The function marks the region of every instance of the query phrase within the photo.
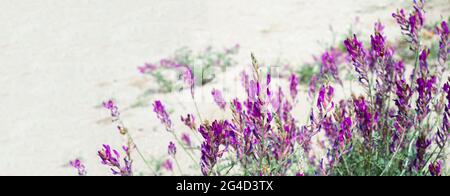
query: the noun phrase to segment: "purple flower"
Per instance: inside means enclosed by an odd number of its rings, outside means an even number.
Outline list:
[[[344,44],[352,60],[356,72],[358,73],[359,81],[363,86],[367,87],[369,81],[367,76],[368,68],[366,56],[366,52],[363,46],[362,42],[360,42],[357,38],[355,34],[353,37],[354,38],[350,38],[344,41]]]
[[[386,50],[385,42],[385,38],[382,34],[382,30],[381,32],[380,29],[383,29],[381,23],[376,23],[375,28],[375,35],[371,35],[371,42],[372,50],[374,53],[374,59],[381,59],[385,56]]]
[[[191,92],[191,96],[194,97],[195,78],[195,77],[191,68],[187,66],[183,67],[185,68],[182,75],[183,77],[184,82],[189,86]]]
[[[313,99],[315,94],[316,94],[316,89],[318,80],[318,76],[317,75],[313,75],[310,80],[310,82],[308,86],[308,95],[311,101]]]
[[[200,126],[199,131],[205,140],[201,146],[201,168],[203,175],[207,175],[211,174],[212,169],[215,165],[220,157],[221,158],[225,150],[220,148],[222,146],[228,146],[231,140],[235,140],[235,136],[232,129],[230,127],[231,125],[226,121],[214,121],[211,125],[206,123]]]
[[[168,171],[173,171],[173,164],[171,160],[169,159],[167,159],[167,160],[163,162],[162,167],[163,168]]]
[[[400,80],[396,82],[396,94],[397,98],[394,101],[397,108],[397,113],[395,114],[395,118],[394,125],[395,131],[393,135],[391,146],[391,152],[397,151],[397,146],[401,147],[403,144],[403,138],[407,131],[412,127],[413,123],[410,117],[409,111],[411,107],[410,102],[412,95],[412,91],[408,84],[404,80]]]
[[[160,120],[163,125],[165,125],[166,128],[169,132],[172,128],[172,123],[170,119],[169,115],[166,111],[164,105],[160,102],[162,101],[156,100],[153,105],[154,109],[153,111],[157,114],[158,119],[160,119]]]
[[[153,64],[146,63],[142,66],[139,66],[138,68],[139,72],[143,74],[148,73],[155,70],[156,68],[157,70],[157,66]]]
[[[79,177],[80,176],[85,176],[87,174],[85,166],[79,159],[75,159],[75,160],[69,162],[70,166],[71,166],[76,169],[77,169]]]
[[[409,41],[413,44],[411,49],[416,50],[418,50],[419,42],[419,33],[422,28],[424,24],[424,0],[417,1],[415,0],[414,3],[414,9],[412,13],[410,13],[408,17],[406,15],[404,10],[403,9],[399,10],[397,10],[397,12],[392,14],[392,15],[396,20],[400,27],[402,31],[402,33],[409,37]]]
[[[213,89],[211,93],[214,99],[214,100],[219,107],[223,110],[225,110],[226,104],[226,102],[222,96],[222,94],[219,90]]]
[[[419,56],[419,61],[420,69],[422,76],[422,77],[426,77],[428,73],[428,65],[427,61],[428,55],[430,52],[430,50],[429,49],[426,49],[422,50],[422,51]]]
[[[341,62],[341,58],[343,55],[340,51],[334,48],[331,48],[323,53],[320,58],[321,67],[320,69],[320,73],[323,77],[323,75],[328,75],[332,77],[338,83],[342,85],[342,82],[339,76],[339,71],[337,65]]]
[[[297,96],[298,92],[298,86],[299,82],[298,79],[295,74],[292,74],[289,80],[290,80],[290,93],[293,100],[295,100]]]
[[[428,79],[420,78],[417,79],[417,91],[419,95],[419,96],[416,102],[416,106],[417,118],[418,122],[419,122],[425,118],[428,114],[430,110],[429,107],[429,103],[431,102],[433,93],[435,90],[434,84],[436,83],[436,79],[433,75],[432,77]]]
[[[185,117],[181,116],[181,121],[188,127],[192,130],[196,130],[195,118],[194,115],[190,114],[186,114],[188,115]]]
[[[371,146],[371,142],[372,132],[373,132],[376,121],[375,115],[373,115],[370,111],[368,103],[366,102],[364,97],[359,97],[361,98],[354,98],[353,102],[354,102],[355,113],[356,115],[358,127],[364,139],[367,146]]]
[[[431,144],[431,140],[427,139],[425,135],[423,134],[420,136],[419,136],[416,142],[416,157],[414,160],[413,164],[414,168],[418,171],[424,167],[425,161],[425,155],[428,148]]]
[[[132,167],[131,169],[132,162],[130,157],[128,148],[124,146],[123,149],[126,153],[127,155],[124,159],[123,158],[124,162],[123,166],[120,162],[120,156],[118,151],[113,149],[111,149],[109,145],[104,144],[102,150],[98,151],[98,156],[100,157],[101,161],[102,164],[110,166],[112,171],[113,175],[130,176],[132,176]]]
[[[439,58],[439,62],[442,66],[443,70],[439,70],[443,73],[445,69],[445,62],[446,64],[448,57],[448,55],[450,52],[449,44],[450,46],[449,37],[449,29],[448,25],[444,20],[441,24],[441,27],[436,27],[437,34],[440,36],[439,47],[439,55],[438,53]]]
[[[324,85],[320,88],[317,102],[317,106],[321,114],[324,112],[326,113],[331,111],[334,107],[334,102],[332,102],[332,101],[334,94],[334,88],[331,86],[324,86]]]
[[[181,139],[186,146],[190,147],[192,144],[189,134],[185,133],[183,134],[182,135]]]
[[[172,142],[170,142],[168,146],[168,154],[171,156],[175,156],[176,154],[176,145]]]
[[[429,171],[432,176],[440,176],[443,174],[441,173],[442,161],[440,160],[436,161],[435,163],[431,163],[429,166]]]
[[[104,104],[102,104],[104,108],[110,110],[111,116],[112,117],[115,119],[118,119],[120,115],[119,110],[118,112],[118,108],[113,100],[109,100],[104,102],[102,103]]]

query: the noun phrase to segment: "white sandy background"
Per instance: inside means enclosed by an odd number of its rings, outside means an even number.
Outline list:
[[[242,47],[237,57],[239,65],[223,75],[214,83],[199,89],[197,93],[206,92],[205,100],[200,101],[202,115],[209,118],[225,115],[214,104],[206,103],[211,87],[223,87],[228,90],[236,88],[237,73],[250,63],[249,54],[253,51],[261,62],[274,62],[280,57],[295,65],[311,60],[311,55],[316,54],[333,42],[333,34],[344,35],[355,21],[360,21],[356,27],[367,37],[372,29],[373,23],[378,19],[387,24],[387,36],[399,37],[399,28],[392,24],[391,13],[400,7],[409,7],[409,1],[379,0],[375,1],[349,0],[167,0],[0,0],[0,175],[75,175],[75,170],[66,166],[69,160],[79,158],[83,160],[90,175],[108,175],[110,170],[100,164],[96,152],[104,142],[118,148],[124,141],[108,118],[108,112],[100,108],[100,102],[113,97],[124,110],[121,115],[147,157],[162,157],[171,138],[160,125],[152,111],[152,107],[130,108],[140,94],[147,88],[136,68],[146,62],[156,61],[173,53],[175,49],[185,46],[199,51],[210,45],[219,48],[239,43]],[[148,98],[148,103],[161,98],[173,112],[172,118],[178,133],[187,131],[179,122],[179,115],[194,111],[187,91],[168,95],[155,94]],[[449,1],[440,0],[429,3],[428,16],[437,19],[450,13]],[[137,158],[135,162],[137,171],[147,172],[141,161]],[[307,105],[297,107],[300,116]],[[183,168],[189,165],[187,160],[182,162]]]

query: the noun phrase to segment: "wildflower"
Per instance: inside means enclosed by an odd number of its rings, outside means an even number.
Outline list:
[[[113,100],[109,100],[102,103],[103,107],[109,110],[110,110],[111,116],[112,117],[115,119],[118,119],[120,115],[119,110],[118,112],[118,108],[117,106]]]
[[[412,13],[410,13],[408,17],[406,15],[404,10],[403,9],[399,10],[397,10],[397,12],[392,14],[392,15],[400,26],[403,34],[404,34],[409,37],[410,41],[412,44],[411,50],[418,50],[419,48],[419,34],[424,24],[424,0],[418,0],[420,1],[415,0],[414,3],[414,9]]]
[[[162,167],[163,168],[168,171],[173,171],[173,164],[171,160],[169,159],[167,159],[167,160],[163,162]]]
[[[374,59],[382,59],[385,55],[386,53],[385,38],[382,34],[382,30],[383,28],[381,23],[376,23],[375,28],[375,35],[371,35],[371,42],[372,50],[374,53]]]
[[[295,74],[292,74],[290,78],[290,93],[293,100],[295,100],[297,96],[298,92],[298,90],[297,90],[299,82],[298,79]]]
[[[416,102],[417,119],[418,121],[419,122],[425,118],[428,114],[430,110],[429,107],[429,103],[430,103],[432,99],[432,95],[435,90],[434,84],[436,83],[436,79],[434,76],[428,79],[420,78],[417,79],[417,91],[419,95],[419,96]]]
[[[195,118],[194,115],[190,114],[186,114],[188,115],[185,117],[181,116],[181,121],[188,127],[192,130],[196,130]]]
[[[339,71],[337,66],[340,62],[340,58],[342,55],[342,53],[336,49],[335,48],[331,48],[323,53],[320,58],[321,67],[320,72],[321,75],[329,75],[334,78],[335,81],[342,85],[342,82],[339,76]]]
[[[169,115],[166,111],[164,105],[160,102],[162,101],[156,100],[153,105],[154,109],[153,111],[157,114],[158,119],[160,119],[160,120],[163,125],[165,125],[166,128],[169,132],[172,128],[172,123],[170,119]]]
[[[184,82],[189,86],[191,92],[191,96],[194,97],[194,91],[195,81],[195,77],[191,68],[187,66],[185,66],[184,69],[183,74],[182,74]]]
[[[181,139],[185,145],[189,147],[190,146],[192,145],[190,137],[187,133],[186,133],[182,134],[182,135]]]
[[[443,174],[441,173],[442,161],[440,160],[436,161],[435,163],[431,163],[429,166],[429,171],[432,176],[440,176]]]
[[[226,104],[226,102],[222,96],[222,94],[219,90],[213,89],[211,95],[212,93],[212,95],[214,99],[214,100],[219,107],[223,110],[225,110]]]
[[[422,168],[424,167],[425,161],[425,154],[428,148],[431,144],[431,142],[430,140],[426,138],[426,136],[422,134],[423,135],[419,136],[416,142],[416,157],[414,160],[413,164],[414,168],[418,171]]]
[[[176,145],[172,142],[170,142],[168,146],[168,154],[171,156],[175,156],[176,154]]]
[[[146,63],[142,66],[139,66],[138,68],[139,72],[143,74],[148,73],[158,68],[157,67],[155,64]]]
[[[207,124],[200,125],[199,131],[205,140],[201,146],[201,168],[203,175],[209,175],[215,165],[217,161],[223,154],[225,150],[220,148],[223,145],[228,145],[229,140],[226,136],[232,136],[230,128],[230,124],[226,121],[214,121],[211,125]]]
[[[333,109],[334,105],[334,101],[333,103],[332,101],[334,94],[334,88],[330,86],[325,86],[323,85],[319,91],[319,93],[317,103],[317,107],[318,107],[321,114],[324,112],[329,112]]]
[[[437,146],[441,149],[445,148],[446,143],[449,135],[450,133],[450,124],[449,120],[450,114],[450,86],[448,82],[444,84],[443,91],[445,94],[447,103],[444,108],[442,126],[441,124],[441,128],[438,129],[435,140],[437,144]]]
[[[372,114],[369,110],[369,106],[364,97],[359,97],[361,98],[355,98],[353,101],[358,124],[358,127],[361,132],[366,144],[366,145],[370,145],[372,133],[376,120],[375,115]]]
[[[393,140],[391,146],[391,151],[393,152],[399,144],[398,143],[404,141],[400,141],[403,137],[406,132],[410,129],[412,125],[412,121],[409,116],[409,111],[411,107],[410,100],[412,95],[412,91],[408,84],[404,80],[400,80],[396,82],[396,94],[397,98],[394,101],[397,108],[397,113],[395,116],[395,120],[394,125],[395,131],[393,135]]]
[[[353,37],[354,38],[350,38],[344,41],[344,44],[352,60],[356,72],[358,73],[359,81],[362,85],[367,87],[369,81],[367,76],[368,68],[366,56],[366,52],[363,46],[362,42],[360,42],[357,38],[355,34]]]
[[[102,164],[110,166],[112,171],[113,175],[130,176],[132,175],[132,170],[131,168],[132,162],[130,157],[128,148],[124,146],[123,149],[126,152],[127,156],[122,160],[124,160],[124,162],[123,166],[120,162],[120,156],[118,151],[113,149],[108,145],[104,144],[102,150],[98,151],[98,155],[101,159]]]
[[[316,89],[318,80],[318,76],[317,75],[313,75],[310,80],[310,82],[308,86],[308,95],[311,100],[312,100],[314,96],[316,93]]]
[[[338,138],[339,146],[340,144],[341,148],[345,146],[346,143],[347,145],[350,141],[352,137],[352,132],[351,130],[352,126],[352,122],[351,117],[344,117],[344,119],[340,124],[340,130]]]
[[[70,166],[74,167],[73,168],[77,169],[79,177],[80,176],[85,176],[87,174],[85,166],[79,159],[75,159],[75,160],[69,162]]]
[[[422,77],[426,77],[428,74],[428,66],[427,59],[430,52],[430,50],[425,49],[423,50],[422,51],[419,56],[419,61],[420,69],[422,76]]]
[[[439,54],[438,52],[439,62],[441,66],[442,64],[442,68],[445,69],[445,64],[448,58],[448,55],[450,52],[449,44],[450,46],[449,37],[449,29],[448,25],[444,20],[441,24],[441,26],[436,27],[437,34],[440,36],[439,47]],[[444,71],[445,70],[441,70],[442,74]]]

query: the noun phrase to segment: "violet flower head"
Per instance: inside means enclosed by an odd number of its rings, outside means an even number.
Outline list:
[[[154,109],[153,111],[157,114],[158,119],[160,119],[161,123],[164,125],[169,132],[172,128],[172,122],[169,115],[166,111],[164,105],[160,102],[162,101],[156,100],[153,105]]]
[[[428,68],[429,70],[428,66],[427,59],[430,52],[430,50],[429,49],[426,49],[422,50],[422,51],[419,56],[419,61],[420,69],[422,76],[422,77],[426,77],[428,73]]]
[[[414,168],[418,171],[424,167],[425,161],[425,155],[428,148],[431,144],[431,140],[427,139],[428,138],[424,135],[420,135],[422,136],[419,136],[416,142],[416,158],[414,159],[413,164]]]
[[[354,35],[353,38],[350,38],[344,41],[344,44],[352,60],[355,70],[358,74],[359,81],[362,85],[367,87],[369,81],[367,76],[368,68],[366,56],[366,52],[363,46],[362,42],[357,39],[356,35]]]
[[[193,145],[192,144],[189,134],[185,133],[183,134],[182,135],[181,140],[185,145],[189,147]]]
[[[324,85],[320,88],[317,102],[317,106],[320,112],[321,113],[325,112],[326,113],[331,111],[334,107],[334,102],[332,101],[334,94],[334,88],[331,86],[324,86]]]
[[[381,25],[382,27],[381,23],[377,23],[375,29],[375,34],[373,35],[371,35],[371,42],[372,50],[374,53],[375,60],[376,59],[382,59],[386,53],[385,38],[379,30],[380,27],[377,28],[377,26]],[[378,24],[380,25],[377,25]]]
[[[222,96],[222,94],[219,90],[215,89],[213,89],[211,93],[213,97],[216,104],[223,110],[225,110],[226,104],[226,102]]]
[[[397,12],[391,15],[395,18],[401,29],[403,34],[410,38],[409,39],[409,40],[412,44],[411,49],[413,50],[417,50],[419,45],[419,35],[420,31],[424,25],[425,20],[424,15],[425,14],[424,7],[424,0],[418,0],[420,1],[415,0],[414,3],[414,9],[407,17],[404,10],[403,9],[399,10],[397,10]]]
[[[323,53],[320,58],[321,67],[320,69],[320,73],[323,77],[323,75],[328,75],[333,78],[336,82],[342,85],[342,82],[339,76],[339,71],[337,66],[341,61],[341,56],[343,56],[341,52],[335,48],[331,48]]]
[[[118,112],[118,108],[117,106],[113,100],[109,100],[104,102],[102,103],[104,104],[102,104],[104,108],[109,110],[111,114],[111,117],[113,117],[113,119],[118,119],[120,115],[119,110]]]
[[[187,116],[185,117],[181,116],[181,121],[188,127],[192,130],[196,130],[196,127],[195,118],[193,114],[187,114]]]
[[[363,137],[366,145],[369,146],[372,144],[370,143],[373,130],[377,120],[375,115],[374,115],[370,112],[369,105],[366,101],[364,97],[359,97],[361,98],[357,98],[353,99],[355,112],[358,124],[357,123],[359,131],[360,130]]]
[[[299,82],[298,79],[295,74],[292,74],[289,80],[290,80],[290,93],[293,100],[295,100],[298,94],[298,86]]]
[[[431,101],[433,97],[433,92],[435,92],[435,88],[434,86],[436,82],[436,77],[432,76],[430,79],[419,78],[416,80],[417,84],[417,91],[419,96],[416,102],[416,105],[417,117],[419,121],[424,119],[428,114],[430,110],[429,108],[429,104]]]
[[[308,86],[308,96],[311,101],[313,99],[315,94],[316,94],[316,90],[318,79],[319,79],[317,75],[313,75],[310,80],[310,82]]]
[[[184,69],[183,74],[182,74],[184,82],[189,86],[191,92],[191,96],[194,97],[195,93],[194,95],[195,79],[195,77],[191,68],[187,66],[185,66]]]
[[[98,156],[100,157],[101,161],[102,164],[110,166],[112,171],[113,175],[130,176],[132,175],[132,170],[131,168],[132,162],[129,156],[129,152],[127,147],[123,147],[123,148],[126,152],[127,156],[123,159],[125,161],[124,162],[123,166],[120,162],[120,156],[118,151],[114,149],[113,149],[108,145],[104,144],[102,150],[98,151]]]
[[[168,154],[171,156],[175,156],[176,154],[176,145],[172,142],[170,142],[168,146]]]
[[[173,171],[173,164],[171,160],[169,159],[168,159],[162,163],[162,168],[163,168],[168,171]]]
[[[436,161],[435,163],[431,163],[429,166],[429,171],[432,176],[440,176],[443,174],[441,173],[442,167],[442,161],[440,160]]]
[[[75,160],[69,162],[70,166],[71,166],[76,169],[77,169],[79,177],[80,176],[85,176],[87,173],[85,166],[79,159],[75,159]]]
[[[439,58],[439,62],[442,66],[444,70],[440,71],[443,72],[445,69],[445,63],[446,63],[448,59],[448,55],[450,52],[449,32],[449,28],[447,23],[444,21],[443,21],[440,26],[436,27],[437,34],[440,36],[439,45],[439,52],[438,56]]]

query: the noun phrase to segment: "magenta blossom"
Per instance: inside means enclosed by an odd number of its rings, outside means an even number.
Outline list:
[[[139,66],[138,68],[139,72],[143,74],[148,73],[155,70],[156,68],[157,70],[157,66],[154,64],[146,63],[142,66]]]
[[[189,134],[185,133],[183,134],[182,135],[181,139],[186,146],[190,147],[192,144]]]
[[[111,116],[112,117],[115,119],[119,118],[120,114],[118,110],[118,108],[114,101],[113,100],[109,100],[104,102],[102,103],[104,104],[102,104],[104,108],[110,110]]]
[[[75,159],[75,160],[69,162],[70,166],[74,167],[73,168],[77,169],[79,177],[80,176],[85,176],[87,174],[85,166],[79,159]]]
[[[289,77],[290,83],[290,93],[293,100],[295,100],[297,96],[298,92],[298,86],[299,82],[298,79],[295,74],[292,74],[290,78]]]
[[[162,167],[163,168],[168,171],[173,171],[173,164],[171,160],[169,159],[167,159],[167,160],[163,162]]]
[[[98,151],[98,156],[100,157],[101,161],[102,164],[110,166],[112,171],[113,175],[130,176],[132,176],[132,162],[130,157],[129,150],[128,148],[124,146],[123,149],[126,153],[126,155],[124,159],[123,158],[124,162],[123,166],[120,162],[120,156],[118,151],[114,149],[112,149],[109,145],[103,144],[103,149]]]
[[[168,146],[168,154],[171,156],[175,156],[176,154],[176,145],[172,142],[170,142]]]
[[[429,171],[432,176],[440,176],[443,174],[441,173],[442,161],[440,160],[436,161],[435,163],[431,163],[429,166]]]
[[[157,114],[158,119],[160,119],[161,123],[164,125],[169,132],[172,128],[172,122],[169,115],[165,109],[164,105],[160,102],[162,101],[156,100],[153,105],[154,109],[153,111]]]
[[[211,93],[214,99],[214,100],[219,107],[223,110],[225,110],[226,104],[226,102],[222,96],[222,94],[219,90],[215,89],[213,89]]]
[[[181,116],[181,121],[188,127],[192,130],[195,130],[196,128],[195,119],[194,115],[190,114],[186,114],[188,115],[185,117]]]

